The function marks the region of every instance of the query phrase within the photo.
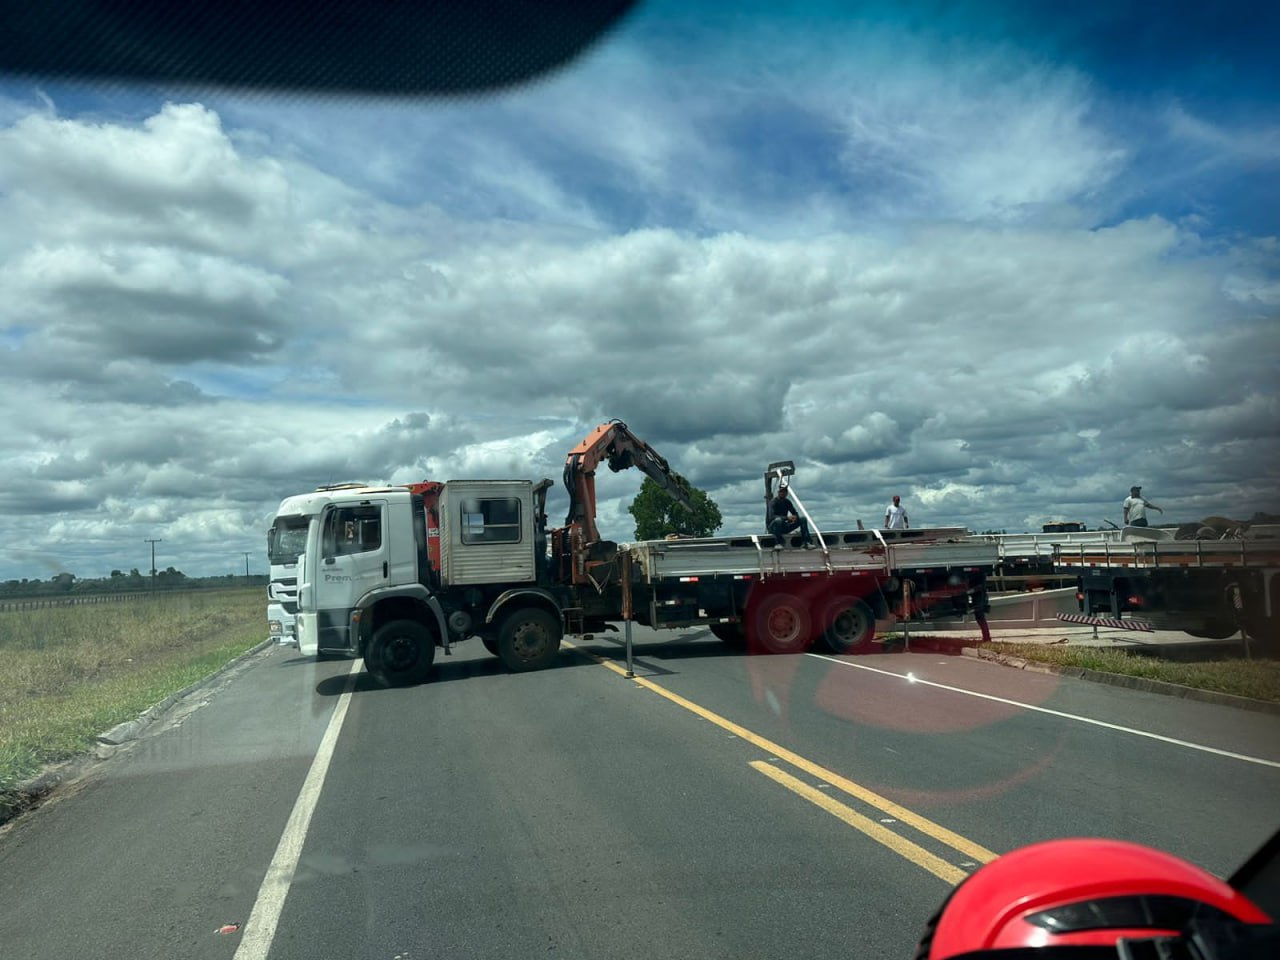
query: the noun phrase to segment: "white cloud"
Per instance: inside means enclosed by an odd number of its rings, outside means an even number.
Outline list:
[[[225,572],[225,558],[261,548],[262,527],[279,498],[326,481],[558,476],[564,453],[599,420],[618,415],[721,503],[728,531],[759,529],[764,464],[792,457],[804,502],[825,527],[877,522],[891,493],[902,493],[914,521],[1011,528],[1046,517],[1112,518],[1134,474],[1173,517],[1270,509],[1280,450],[1267,427],[1276,421],[1276,237],[1207,235],[1213,222],[1141,214],[1097,228],[1096,196],[1108,190],[1136,145],[1095,123],[1097,92],[1080,73],[989,49],[945,54],[896,39],[876,58],[839,57],[840,35],[824,48],[783,36],[773,48],[740,43],[682,73],[626,42],[573,72],[504,98],[435,108],[166,104],[137,119],[76,118],[0,103],[0,219],[22,227],[0,233],[0,504],[11,537],[83,576],[129,566],[142,537],[157,536],[187,573]],[[639,475],[601,477],[600,528],[615,540],[632,536],[626,507]],[[0,557],[0,574],[24,575],[26,559]]]
[[[930,69],[924,64],[899,65],[872,80],[871,73],[882,64],[863,65],[847,84],[848,94],[840,112],[847,139],[843,159],[852,176],[899,183],[887,202],[905,212],[930,207],[932,216],[969,220],[1022,221],[1044,210],[1060,216],[1067,204],[1081,200],[1105,186],[1127,159],[1125,152],[1089,121],[1091,98],[1087,82],[1071,71],[992,60],[976,60]]]
[[[1252,123],[1245,125],[1218,123],[1197,115],[1180,102],[1172,102],[1164,109],[1163,118],[1170,133],[1175,139],[1198,148],[1206,162],[1224,162],[1248,161],[1275,167],[1280,160],[1280,127],[1273,122]]]

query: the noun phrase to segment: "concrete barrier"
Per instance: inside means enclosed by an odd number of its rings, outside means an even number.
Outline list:
[[[991,608],[987,615],[989,627],[993,631],[1063,626],[1057,619],[1058,613],[1078,612],[1076,589],[1072,587],[1043,591],[989,596]],[[946,618],[930,619],[924,624],[912,624],[911,629],[978,629],[972,616],[967,615],[961,618]]]
[[[994,596],[990,597],[991,610],[988,614],[988,622],[1002,621],[1045,622],[1048,626],[1056,622],[1058,613],[1070,613],[1079,611],[1075,586],[1050,590]]]

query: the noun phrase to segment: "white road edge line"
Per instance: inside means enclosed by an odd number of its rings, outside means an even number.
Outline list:
[[[301,854],[311,818],[317,804],[347,711],[354,685],[354,677],[363,665],[357,658],[352,664],[342,693],[332,715],[259,890],[252,910],[243,928],[243,937],[234,955],[234,960],[266,960]]]
[[[928,686],[987,700],[1019,707],[1028,710],[1105,728],[1170,744],[1273,768],[1280,768],[1280,762],[1237,753],[1081,716],[1005,698],[973,691],[861,664],[851,662],[820,654],[808,653],[808,656],[845,666],[893,677],[908,683]]]

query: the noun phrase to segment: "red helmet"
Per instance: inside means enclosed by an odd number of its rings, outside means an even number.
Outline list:
[[[991,960],[998,960],[1001,950],[1052,947],[1104,947],[1115,949],[1119,940],[1178,936],[1195,924],[1269,924],[1272,920],[1245,896],[1211,874],[1177,857],[1136,844],[1106,839],[1064,839],[1027,846],[1003,856],[980,869],[954,889],[928,927],[915,955],[917,960],[943,960],[990,951]]]

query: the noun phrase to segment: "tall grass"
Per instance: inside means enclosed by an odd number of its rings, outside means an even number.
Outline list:
[[[72,757],[88,749],[94,736],[206,675],[266,638],[265,605],[261,589],[252,589],[204,594],[163,595],[135,603],[102,604],[0,613],[0,802],[11,796],[16,784],[38,772],[43,764]]]

